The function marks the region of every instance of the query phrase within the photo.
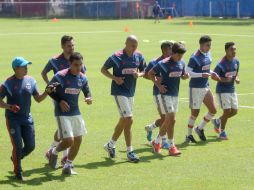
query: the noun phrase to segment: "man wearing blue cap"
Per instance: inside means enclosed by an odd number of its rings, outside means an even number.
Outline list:
[[[47,93],[40,94],[37,87],[35,79],[27,75],[27,65],[32,63],[28,61],[21,57],[16,57],[12,63],[12,67],[14,71],[14,75],[8,78],[0,87],[0,107],[6,109],[5,113],[6,119],[6,123],[7,127],[11,140],[13,148],[12,154],[11,158],[14,165],[14,172],[17,179],[23,180],[21,164],[21,160],[32,152],[35,148],[35,144],[34,125],[30,110],[31,104],[31,96],[33,96],[36,101],[39,102],[43,101],[46,97]],[[6,97],[7,99],[7,104],[2,100]]]

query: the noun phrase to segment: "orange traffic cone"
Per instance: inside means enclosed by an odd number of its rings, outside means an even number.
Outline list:
[[[168,16],[168,21],[171,21],[172,20],[172,16]]]
[[[193,22],[191,21],[189,21],[189,26],[192,27],[193,26]]]
[[[58,22],[58,19],[57,18],[53,18],[52,21],[52,22],[56,23],[54,22]]]
[[[129,28],[126,26],[124,30],[124,32],[127,32],[125,33],[129,32]]]

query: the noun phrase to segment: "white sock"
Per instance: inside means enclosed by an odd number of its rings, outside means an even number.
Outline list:
[[[163,135],[165,136],[162,136],[162,142],[167,142],[167,135]]]
[[[115,148],[116,141],[115,141],[111,139],[108,143],[109,147],[111,148]]]
[[[54,148],[55,147],[60,143],[56,141],[53,141],[50,147],[50,149]]]
[[[199,126],[197,127],[201,130],[204,129],[205,126],[213,117],[215,115],[208,112],[204,117]]]
[[[68,156],[69,148],[67,150],[66,148],[63,152],[63,157],[64,157]]]
[[[196,117],[192,116],[189,118],[188,125],[188,131],[187,135],[190,136],[188,135],[192,135],[193,128],[195,123]]]
[[[171,147],[172,144],[173,146],[174,144],[174,139],[169,139],[168,141]]]
[[[127,152],[132,152],[133,150],[132,146],[128,146],[127,148]]]
[[[161,140],[163,137],[164,136],[160,136],[158,133],[156,140],[155,138],[155,143],[158,144],[160,144]]]
[[[57,152],[56,147],[54,147],[52,151],[52,152],[54,155],[58,155],[58,150]]]

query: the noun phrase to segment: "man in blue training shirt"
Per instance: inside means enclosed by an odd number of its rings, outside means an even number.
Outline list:
[[[30,111],[31,105],[31,97],[32,95],[37,102],[43,101],[47,95],[46,91],[42,94],[39,93],[35,79],[27,75],[27,65],[32,63],[28,61],[21,57],[16,57],[11,64],[15,74],[9,78],[1,85],[0,90],[0,107],[6,109],[5,113],[6,119],[6,123],[12,143],[13,149],[11,158],[14,166],[14,172],[17,179],[23,180],[21,161],[24,157],[28,156],[35,148],[35,139],[34,124],[32,116]],[[7,99],[7,104],[2,100],[6,97]]]
[[[153,87],[153,91],[154,101],[156,105],[156,107],[160,116],[160,118],[145,127],[145,129],[147,132],[147,139],[151,144],[152,138],[152,130],[162,125],[163,122],[165,117],[165,114],[162,114],[159,108],[158,100],[160,95],[159,93],[159,89],[158,89],[155,84]],[[156,65],[162,60],[172,55],[172,50],[173,42],[169,41],[165,41],[161,43],[161,47],[162,55],[156,59],[153,59],[148,65],[145,71],[144,79],[145,78],[150,80],[150,78],[148,76],[148,72]],[[168,149],[169,147],[169,143],[168,145],[166,134],[162,139],[162,148],[164,148]]]
[[[152,140],[153,151],[160,154],[160,147],[161,149],[160,142],[163,137],[167,132],[169,144],[170,145],[168,150],[170,156],[176,156],[182,153],[175,147],[174,138],[174,129],[176,118],[176,113],[178,110],[178,97],[180,81],[180,78],[186,79],[190,76],[185,71],[185,65],[182,59],[183,55],[186,51],[184,45],[179,43],[175,43],[172,47],[172,53],[171,57],[169,57],[161,61],[157,64],[150,70],[148,74],[151,79],[158,88],[161,96],[158,96],[158,101],[160,112],[166,116],[162,124],[157,137],[153,142]],[[157,76],[161,76],[161,80],[157,80]]]
[[[85,101],[89,106],[92,102],[91,94],[90,92],[87,79],[85,75],[81,71],[83,63],[83,56],[79,53],[73,53],[70,57],[70,68],[59,71],[53,78],[50,82],[48,86],[53,85],[56,83],[60,83],[56,88],[55,92],[48,94],[56,101],[55,111],[55,115],[57,119],[58,123],[58,131],[61,141],[57,146],[50,150],[49,155],[49,165],[53,168],[57,168],[57,163],[58,153],[68,148],[69,148],[67,159],[62,172],[64,174],[73,175],[78,174],[71,169],[73,168],[72,163],[78,153],[80,145],[82,140],[82,136],[87,132],[85,127],[85,123],[81,115],[78,104],[78,99],[81,89],[85,97]]]
[[[153,7],[153,15],[155,19],[154,23],[158,22],[159,24],[160,22],[159,18],[160,19],[161,8],[158,2],[159,1],[155,1],[155,3]]]
[[[126,40],[126,45],[124,49],[119,51],[115,53],[107,59],[101,70],[102,74],[111,79],[112,79],[111,93],[114,97],[120,113],[120,118],[115,128],[112,138],[108,143],[104,145],[104,148],[108,153],[111,159],[115,157],[115,145],[116,143],[123,130],[124,132],[127,149],[127,157],[130,162],[139,162],[139,158],[133,151],[131,143],[131,128],[133,121],[132,116],[133,98],[135,93],[136,83],[137,78],[143,77],[146,64],[142,54],[136,51],[138,44],[137,38],[133,35],[129,35]],[[113,68],[113,75],[107,70]]]
[[[236,47],[234,42],[228,42],[225,44],[225,48],[226,54],[222,59],[217,65],[214,70],[220,77],[221,79],[218,83],[217,81],[216,91],[218,99],[220,106],[223,110],[223,112],[222,116],[217,119],[213,119],[212,121],[214,125],[215,129],[216,132],[219,133],[219,138],[223,140],[228,140],[227,135],[225,131],[225,127],[228,119],[236,115],[238,110],[238,100],[236,92],[234,83],[239,84],[240,80],[238,76],[239,68],[239,64],[240,66],[239,60],[235,57],[236,53]]]
[[[55,74],[59,71],[69,68],[70,64],[69,60],[70,56],[74,51],[75,45],[74,40],[72,36],[64,35],[61,39],[61,46],[63,50],[63,52],[59,55],[50,59],[44,68],[41,73],[43,79],[46,83],[47,84],[49,83],[48,74],[49,72],[53,71],[54,75]],[[58,134],[57,129],[54,135],[54,140],[51,145],[48,151],[46,152],[45,157],[48,161],[49,157],[49,153],[50,149],[54,148],[60,141],[60,140],[57,134]],[[67,156],[68,150],[64,150],[66,151],[63,151],[63,157],[61,161],[61,164],[64,165],[67,158]],[[82,72],[85,72],[86,70],[85,66],[83,69],[82,67]]]
[[[188,64],[186,71],[190,74],[191,79],[189,85],[189,100],[191,112],[191,115],[188,122],[188,130],[187,134],[185,138],[185,142],[187,143],[191,142],[196,143],[196,141],[193,136],[192,133],[196,118],[198,117],[202,103],[208,108],[208,113],[204,117],[201,123],[194,129],[197,134],[202,141],[206,141],[206,137],[204,133],[204,128],[207,123],[213,118],[216,113],[215,101],[209,86],[208,79],[211,75],[214,80],[219,80],[218,75],[214,72],[210,70],[210,67],[212,62],[211,55],[209,51],[211,47],[211,43],[212,39],[207,35],[201,37],[199,41],[200,49],[195,52],[191,57]]]

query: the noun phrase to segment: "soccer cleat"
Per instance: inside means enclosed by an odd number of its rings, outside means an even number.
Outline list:
[[[161,151],[160,147],[161,148],[160,143],[157,144],[154,139],[152,142],[152,144],[153,152],[158,153],[162,152]]]
[[[171,147],[169,149],[169,156],[176,156],[181,154],[181,153],[177,148],[175,145],[171,145]]]
[[[197,126],[195,129],[194,127],[194,130],[199,137],[202,141],[206,141],[206,137],[204,133],[204,130],[203,129],[199,129]]]
[[[168,142],[166,141],[162,141],[161,148],[165,149],[169,149],[170,146]]]
[[[45,159],[49,161],[50,153],[49,155],[50,150],[54,149],[52,148],[51,148],[47,151],[46,151],[45,155]]]
[[[104,145],[104,150],[107,151],[110,158],[115,158],[115,154],[116,156],[115,152],[115,148],[113,148],[109,147],[109,144],[108,143]]]
[[[139,157],[132,151],[131,152],[127,152],[127,158],[129,162],[131,162],[136,163],[140,161]]]
[[[24,181],[24,176],[23,178],[22,172],[19,172],[15,174],[15,177],[17,180]]]
[[[186,135],[185,142],[186,143],[190,143],[190,142],[194,143],[198,143],[197,142],[193,136],[194,135]]]
[[[220,139],[223,140],[228,140],[228,139],[227,135],[225,131],[222,131],[219,136]]]
[[[71,164],[70,166],[64,167],[62,170],[62,174],[65,175],[78,175],[76,174],[78,173],[73,170]]]
[[[150,143],[152,140],[152,130],[150,130],[150,126],[148,124],[145,128],[145,129],[147,133],[147,139]]]
[[[49,166],[54,169],[58,168],[57,167],[57,163],[58,155],[56,155],[52,153],[52,148],[49,152]]]
[[[213,122],[215,132],[218,134],[222,133],[221,132],[221,125],[220,120],[216,119],[212,119],[212,124]]]

